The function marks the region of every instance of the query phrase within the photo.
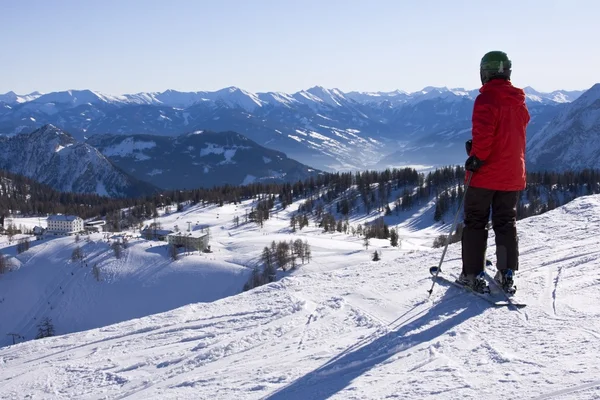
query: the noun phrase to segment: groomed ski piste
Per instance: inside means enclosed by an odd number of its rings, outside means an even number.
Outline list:
[[[13,399],[383,399],[482,399],[595,399],[600,398],[600,235],[600,196],[581,197],[560,208],[518,222],[521,267],[516,276],[519,300],[528,304],[524,309],[494,308],[481,299],[451,285],[438,284],[428,298],[432,281],[428,268],[438,263],[443,249],[427,249],[438,232],[416,229],[423,224],[411,219],[401,225],[402,249],[390,248],[385,241],[374,241],[367,252],[360,239],[344,234],[324,235],[315,226],[292,235],[288,231],[289,219],[272,217],[262,229],[245,224],[235,229],[228,220],[237,212],[234,205],[193,210],[163,217],[163,226],[203,218],[222,219],[211,226],[214,253],[185,256],[173,263],[158,253],[155,266],[145,260],[154,256],[148,242],[131,243],[125,259],[108,261],[107,250],[90,248],[88,253],[107,258],[102,268],[113,283],[94,281],[86,267],[74,278],[70,300],[57,301],[53,320],[63,314],[89,314],[93,301],[103,302],[115,296],[120,300],[101,308],[105,322],[135,297],[177,298],[178,285],[194,279],[202,290],[211,285],[222,299],[214,301],[198,298],[195,302],[169,311],[101,327],[0,348],[0,398]],[[297,237],[310,241],[314,260],[273,283],[238,293],[249,273],[246,264],[269,242]],[[1,305],[3,325],[7,320],[7,303],[24,313],[37,310],[35,300],[16,308],[7,280],[35,265],[41,275],[44,266],[34,261],[36,257],[52,260],[52,253],[63,265],[66,255],[50,248],[62,240],[65,254],[70,254],[73,237],[37,244],[18,257],[22,268],[0,278],[5,299]],[[460,267],[460,244],[451,244],[445,258],[444,273],[457,275]],[[202,256],[220,273],[231,267],[230,278],[199,279],[206,271],[198,267]],[[119,281],[141,292],[123,293],[126,289],[88,289],[114,286]],[[176,282],[161,286],[159,277],[177,276],[176,268],[184,271]],[[489,235],[488,257],[495,260],[494,234]],[[382,249],[382,261],[369,261],[373,249]],[[150,312],[161,303],[157,301],[139,312]],[[144,292],[142,281],[153,287]],[[220,290],[216,282],[225,280]]]

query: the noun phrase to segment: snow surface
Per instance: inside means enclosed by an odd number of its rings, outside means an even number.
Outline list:
[[[0,398],[85,399],[123,398],[132,399],[342,399],[427,398],[444,399],[527,398],[598,399],[600,358],[600,292],[597,271],[600,264],[600,195],[580,198],[557,210],[518,222],[521,256],[517,296],[529,305],[521,310],[490,308],[487,303],[453,287],[438,283],[430,299],[426,291],[431,285],[427,268],[438,263],[442,251],[425,248],[435,234],[430,228],[417,232],[418,220],[432,209],[420,210],[400,225],[403,241],[400,251],[374,239],[368,252],[362,248],[362,240],[341,234],[325,235],[310,227],[293,235],[289,233],[289,209],[273,215],[262,229],[247,224],[236,228],[224,220],[243,213],[247,207],[228,206],[189,210],[160,218],[165,227],[206,218],[218,247],[217,262],[229,258],[229,263],[259,254],[263,245],[273,240],[306,238],[312,246],[314,260],[286,279],[210,303],[190,304],[168,312],[82,332],[18,344],[0,349]],[[159,271],[168,270],[161,277],[171,277],[174,268],[198,272],[199,266],[172,266],[140,241],[131,246],[126,260],[111,263],[112,276],[130,284],[119,290],[106,283],[93,283],[85,268],[65,263],[73,238],[42,242],[21,256],[22,268],[1,278],[0,283],[26,272],[33,284],[47,282],[62,269],[80,269],[72,288],[81,287],[80,296],[68,295],[56,316],[80,313],[84,305],[110,303],[115,314],[130,306],[121,297],[123,289],[133,289],[128,299],[148,311],[146,302],[181,293],[185,279],[151,290],[145,287],[160,284]],[[0,304],[3,313],[19,314],[24,308],[13,296],[30,303],[35,301],[14,288]],[[444,270],[455,275],[459,268],[460,244],[449,246]],[[88,253],[108,258],[103,241],[91,244]],[[382,262],[367,261],[373,248],[382,249]],[[493,259],[495,250],[491,234],[488,253]],[[207,288],[208,283],[198,287],[199,293]],[[108,311],[98,318],[113,317]]]
[[[242,185],[249,185],[256,182],[257,178],[256,176],[249,174],[244,178],[244,179],[241,184]]]
[[[128,137],[117,144],[113,146],[108,147],[103,150],[103,154],[108,157],[115,156],[124,157],[133,155],[139,160],[149,159],[149,157],[141,153],[142,150],[150,149],[156,147],[156,143],[152,141],[142,141],[134,140],[134,138]]]
[[[47,217],[6,217],[4,221],[4,226],[6,227],[11,224],[20,229],[22,227],[25,229],[32,229],[36,226],[39,226],[43,228],[47,228]]]

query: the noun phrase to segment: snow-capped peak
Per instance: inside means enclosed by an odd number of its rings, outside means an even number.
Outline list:
[[[249,112],[253,111],[257,108],[265,105],[265,103],[255,94],[236,87],[231,87],[225,88],[215,92],[207,92],[208,98],[211,99],[216,100],[230,107],[240,107]]]
[[[556,90],[548,93],[544,92],[540,92],[529,86],[522,88],[525,92],[527,99],[534,102],[542,102],[546,103],[550,102],[561,103],[568,103],[574,101],[586,91],[581,91],[577,90],[573,91],[561,90]]]
[[[36,99],[42,95],[38,92],[33,92],[29,94],[23,95],[17,95],[14,91],[10,91],[4,94],[0,94],[0,102],[4,102],[8,104],[18,104],[28,102]]]

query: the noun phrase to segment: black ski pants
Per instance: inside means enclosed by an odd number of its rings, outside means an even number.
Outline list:
[[[492,215],[492,225],[495,233],[497,269],[507,269],[518,270],[518,243],[516,227],[517,207],[520,191],[498,191],[474,187],[468,187],[465,197],[464,212],[465,216],[462,237],[462,261],[464,274],[479,274],[484,268],[488,235],[487,225],[490,217],[490,208]]]

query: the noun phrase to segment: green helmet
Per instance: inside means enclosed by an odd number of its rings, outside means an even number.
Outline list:
[[[499,51],[492,51],[485,54],[481,60],[480,65],[480,74],[482,85],[493,79],[501,78],[500,79],[510,80],[512,64],[506,53]]]

